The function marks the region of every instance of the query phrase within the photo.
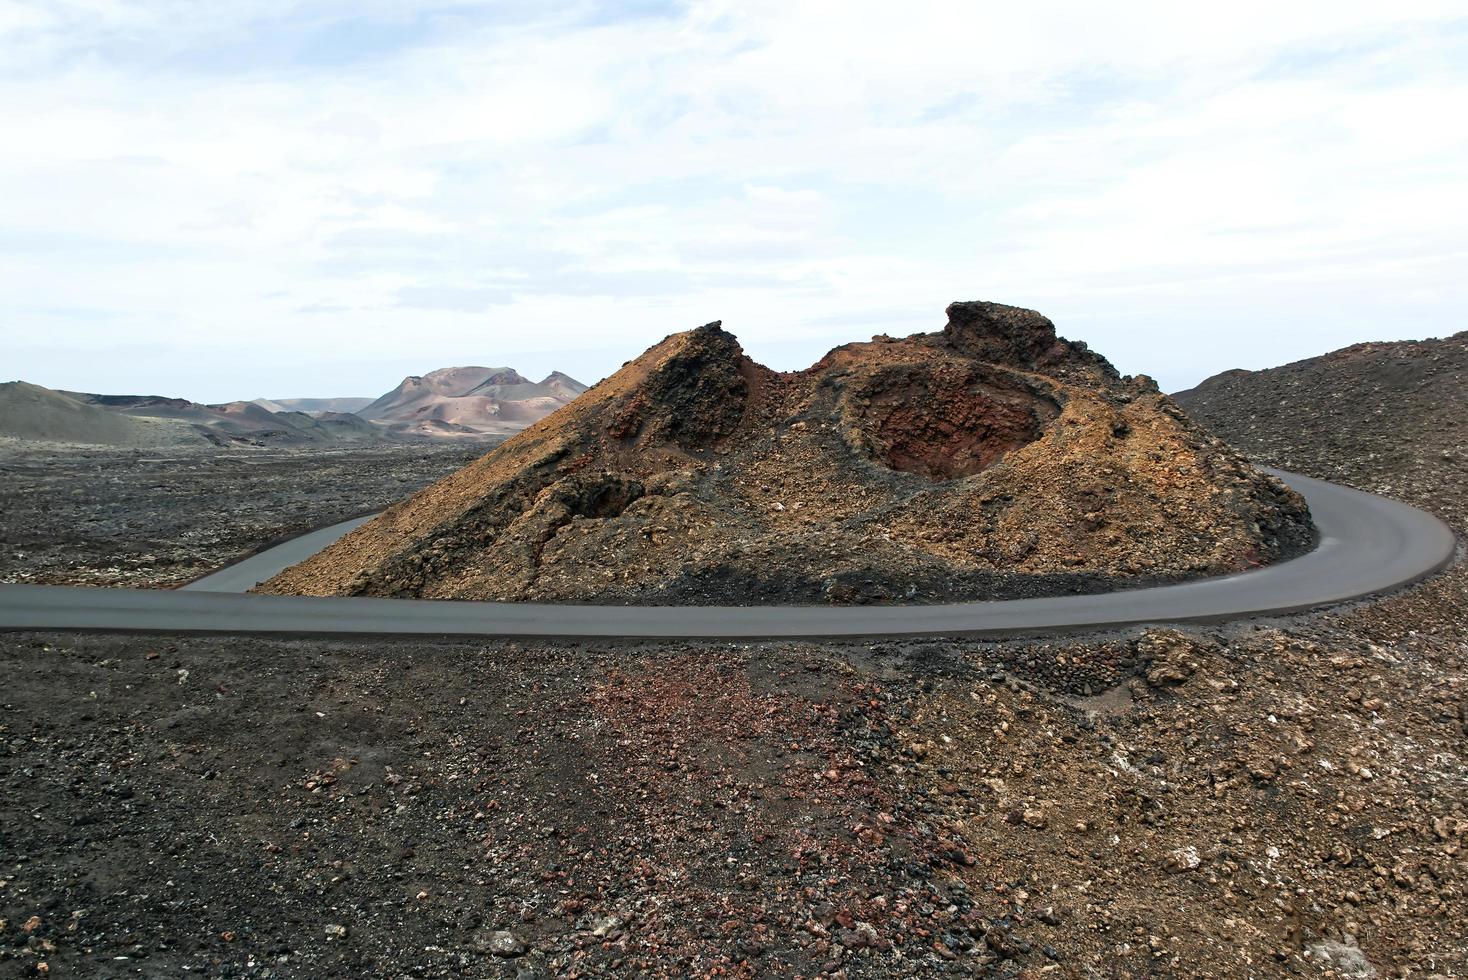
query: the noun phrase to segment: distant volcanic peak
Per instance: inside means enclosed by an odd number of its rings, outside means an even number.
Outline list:
[[[569,377],[552,375],[540,382],[534,382],[511,368],[494,373],[464,394],[473,397],[484,397],[511,402],[547,399],[560,403],[568,402],[587,389]]]
[[[405,378],[396,388],[355,411],[360,416],[378,423],[390,431],[418,435],[442,434],[451,431],[441,426],[424,427],[426,419],[454,424],[453,433],[510,435],[535,424],[581,394],[586,388],[571,380],[535,384],[511,367],[459,366],[435,370],[424,375]]]
[[[167,407],[180,409],[194,407],[196,404],[185,399],[151,395],[114,395],[74,392],[61,392],[81,401],[103,407],[120,409],[128,408]]]
[[[459,394],[466,396],[476,396],[524,398],[543,394],[542,385],[538,385],[513,370],[507,370],[494,373],[473,387]]]
[[[511,367],[497,370],[482,381],[475,387],[481,387],[491,385],[515,385],[530,384],[531,382]]]
[[[462,395],[496,375],[518,375],[513,369],[504,367],[464,366],[457,366],[437,369],[420,376],[410,376],[404,380],[403,387],[426,387],[439,394],[454,396]]]
[[[235,401],[226,403],[216,404],[206,406],[217,411],[230,415],[236,415],[260,419],[266,419],[273,414],[270,410],[254,402],[240,401]]]

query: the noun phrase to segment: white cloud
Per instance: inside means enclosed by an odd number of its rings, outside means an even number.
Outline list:
[[[617,17],[618,9],[584,4],[426,8],[416,3],[92,2],[0,5],[0,258],[0,332],[11,374],[58,386],[127,389],[141,368],[228,357],[206,388],[169,387],[195,397],[308,394],[271,386],[281,363],[320,365],[328,393],[371,392],[440,362],[513,363],[517,352],[566,351],[584,374],[608,370],[668,332],[721,316],[755,354],[792,368],[830,344],[882,331],[936,327],[950,299],[988,298],[1038,307],[1120,364],[1179,385],[1233,364],[1258,366],[1367,338],[1450,332],[1464,326],[1468,131],[1468,29],[1452,3],[1240,3],[1210,10],[1162,3],[993,5],[711,2]],[[119,349],[100,366],[66,355],[106,345]]]

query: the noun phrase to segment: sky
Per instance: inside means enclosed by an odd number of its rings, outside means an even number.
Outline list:
[[[941,328],[949,301],[978,298],[1038,309],[1129,373],[1147,373],[1173,391],[1226,368],[1271,366],[1362,341],[1441,336],[1468,328],[1468,13],[1461,0],[1074,3],[778,2],[322,0],[0,0],[0,376],[71,390],[164,394],[201,400],[382,394],[406,375],[454,364],[510,365],[537,377],[555,368],[593,382],[668,334],[720,318],[756,360],[785,371],[807,366],[834,344]]]

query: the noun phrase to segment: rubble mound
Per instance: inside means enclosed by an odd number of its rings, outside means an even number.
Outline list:
[[[670,336],[571,403],[467,467],[395,506],[329,548],[259,587],[270,593],[621,603],[928,602],[1102,591],[1234,571],[1297,554],[1314,541],[1304,500],[1195,424],[1145,376],[1124,378],[1086,345],[1058,338],[1051,321],[1037,313],[997,303],[953,303],[943,331],[839,346],[806,371],[780,374],[753,362],[719,322]]]

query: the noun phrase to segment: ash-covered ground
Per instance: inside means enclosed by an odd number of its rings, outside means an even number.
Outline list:
[[[282,449],[169,448],[136,450],[81,447],[0,438],[0,582],[140,587],[175,587],[250,554],[279,539],[385,507],[484,454],[494,443],[377,445],[338,448]]]

